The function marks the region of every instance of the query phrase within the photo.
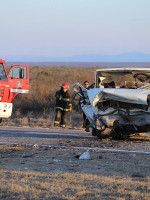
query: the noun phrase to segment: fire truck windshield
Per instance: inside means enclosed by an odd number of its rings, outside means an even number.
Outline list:
[[[7,78],[6,73],[2,64],[0,62],[0,80],[5,81],[7,81]]]

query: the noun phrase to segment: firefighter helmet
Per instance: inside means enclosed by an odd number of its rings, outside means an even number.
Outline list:
[[[67,83],[63,83],[62,86],[64,88],[68,89],[69,87]]]

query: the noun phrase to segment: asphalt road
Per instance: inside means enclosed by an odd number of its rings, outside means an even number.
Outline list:
[[[33,128],[15,127],[0,127],[0,137],[25,137],[50,138],[56,138],[79,139],[94,139],[90,132],[88,133],[83,130],[66,129],[62,129],[58,128],[59,129],[37,128]]]
[[[114,140],[108,139],[98,140],[97,137],[93,137],[89,131],[88,133],[83,130],[67,129],[62,129],[58,128],[58,129],[39,128],[35,128],[13,127],[7,127],[1,126],[0,129],[0,145],[19,145],[17,144],[26,145],[33,145],[37,144],[39,146],[43,146],[60,147],[79,148],[86,149],[88,148],[93,149],[97,149],[97,148],[102,151],[122,152],[122,153],[131,151],[130,152],[130,153],[137,152],[135,153],[148,152],[149,155],[150,153],[150,141],[142,138],[140,139],[132,139],[124,141],[123,140],[117,141],[119,140]]]

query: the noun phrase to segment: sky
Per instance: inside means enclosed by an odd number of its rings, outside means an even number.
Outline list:
[[[0,45],[1,43],[0,53],[1,57],[10,55],[14,56],[19,55],[26,55],[50,57],[58,57],[71,56],[83,54],[107,54],[111,55],[129,52],[142,52],[150,55],[150,0],[0,0]]]

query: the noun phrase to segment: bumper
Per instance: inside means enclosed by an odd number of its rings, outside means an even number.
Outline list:
[[[0,118],[7,118],[11,116],[12,112],[12,103],[10,103],[0,102]]]

